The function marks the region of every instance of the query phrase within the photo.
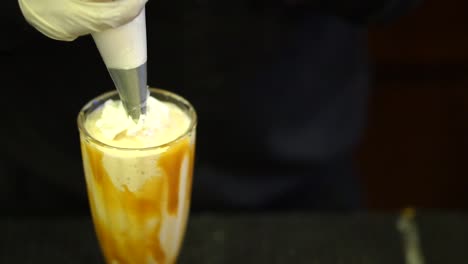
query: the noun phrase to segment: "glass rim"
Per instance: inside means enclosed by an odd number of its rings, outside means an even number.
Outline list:
[[[188,106],[188,114],[190,119],[190,123],[187,129],[178,137],[163,144],[148,147],[138,148],[119,147],[110,145],[99,140],[92,136],[87,130],[84,125],[86,119],[85,112],[93,106],[95,102],[100,101],[103,105],[105,101],[114,95],[118,94],[117,90],[108,91],[101,94],[87,102],[80,110],[77,119],[78,127],[80,134],[84,136],[88,140],[97,145],[101,147],[124,151],[143,151],[154,150],[167,147],[178,141],[186,136],[192,132],[196,128],[197,122],[197,114],[192,104],[187,100],[181,96],[175,93],[162,89],[149,87],[150,94],[154,93],[158,93],[172,98],[183,103]]]

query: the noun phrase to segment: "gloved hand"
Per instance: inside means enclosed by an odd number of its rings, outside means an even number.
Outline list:
[[[110,28],[114,28],[128,23],[138,15],[148,0],[115,0],[117,1],[107,0],[18,0],[23,14],[27,21],[39,31],[45,35],[53,39],[67,41],[71,41],[80,36],[95,32],[99,32]]]

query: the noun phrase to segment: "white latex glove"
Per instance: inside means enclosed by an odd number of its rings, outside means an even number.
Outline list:
[[[114,1],[110,0],[41,0],[18,0],[23,14],[27,21],[39,31],[45,35],[53,39],[67,41],[71,41],[80,36],[91,33],[103,31],[110,28],[114,28],[128,23],[136,17],[144,7],[147,0],[118,0]]]

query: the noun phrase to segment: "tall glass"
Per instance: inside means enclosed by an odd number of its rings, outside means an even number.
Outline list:
[[[190,124],[187,130],[172,141],[162,145],[145,148],[124,148],[108,145],[96,139],[85,127],[85,121],[91,113],[102,106],[109,99],[119,100],[119,96],[116,91],[106,93],[94,99],[84,106],[78,116],[82,155],[90,207],[97,237],[107,263],[129,264],[137,263],[142,264],[159,263],[157,264],[175,263],[177,258],[184,235],[189,212],[195,147],[195,140],[197,117],[194,109],[188,101],[177,95],[167,91],[150,88],[150,94],[162,102],[169,102],[180,108],[190,118]]]

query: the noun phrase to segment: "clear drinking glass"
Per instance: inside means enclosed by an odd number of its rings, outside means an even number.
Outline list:
[[[139,263],[143,264],[156,263],[160,264],[175,263],[182,243],[189,213],[195,146],[197,116],[195,110],[187,100],[171,92],[150,88],[150,94],[161,101],[172,103],[181,109],[190,118],[190,124],[187,130],[172,141],[162,145],[146,148],[124,148],[112,146],[99,141],[87,131],[84,124],[89,114],[100,107],[109,99],[119,100],[118,92],[114,91],[106,93],[92,100],[83,107],[78,116],[82,155],[89,201],[95,229],[102,251],[107,263],[129,264]]]

